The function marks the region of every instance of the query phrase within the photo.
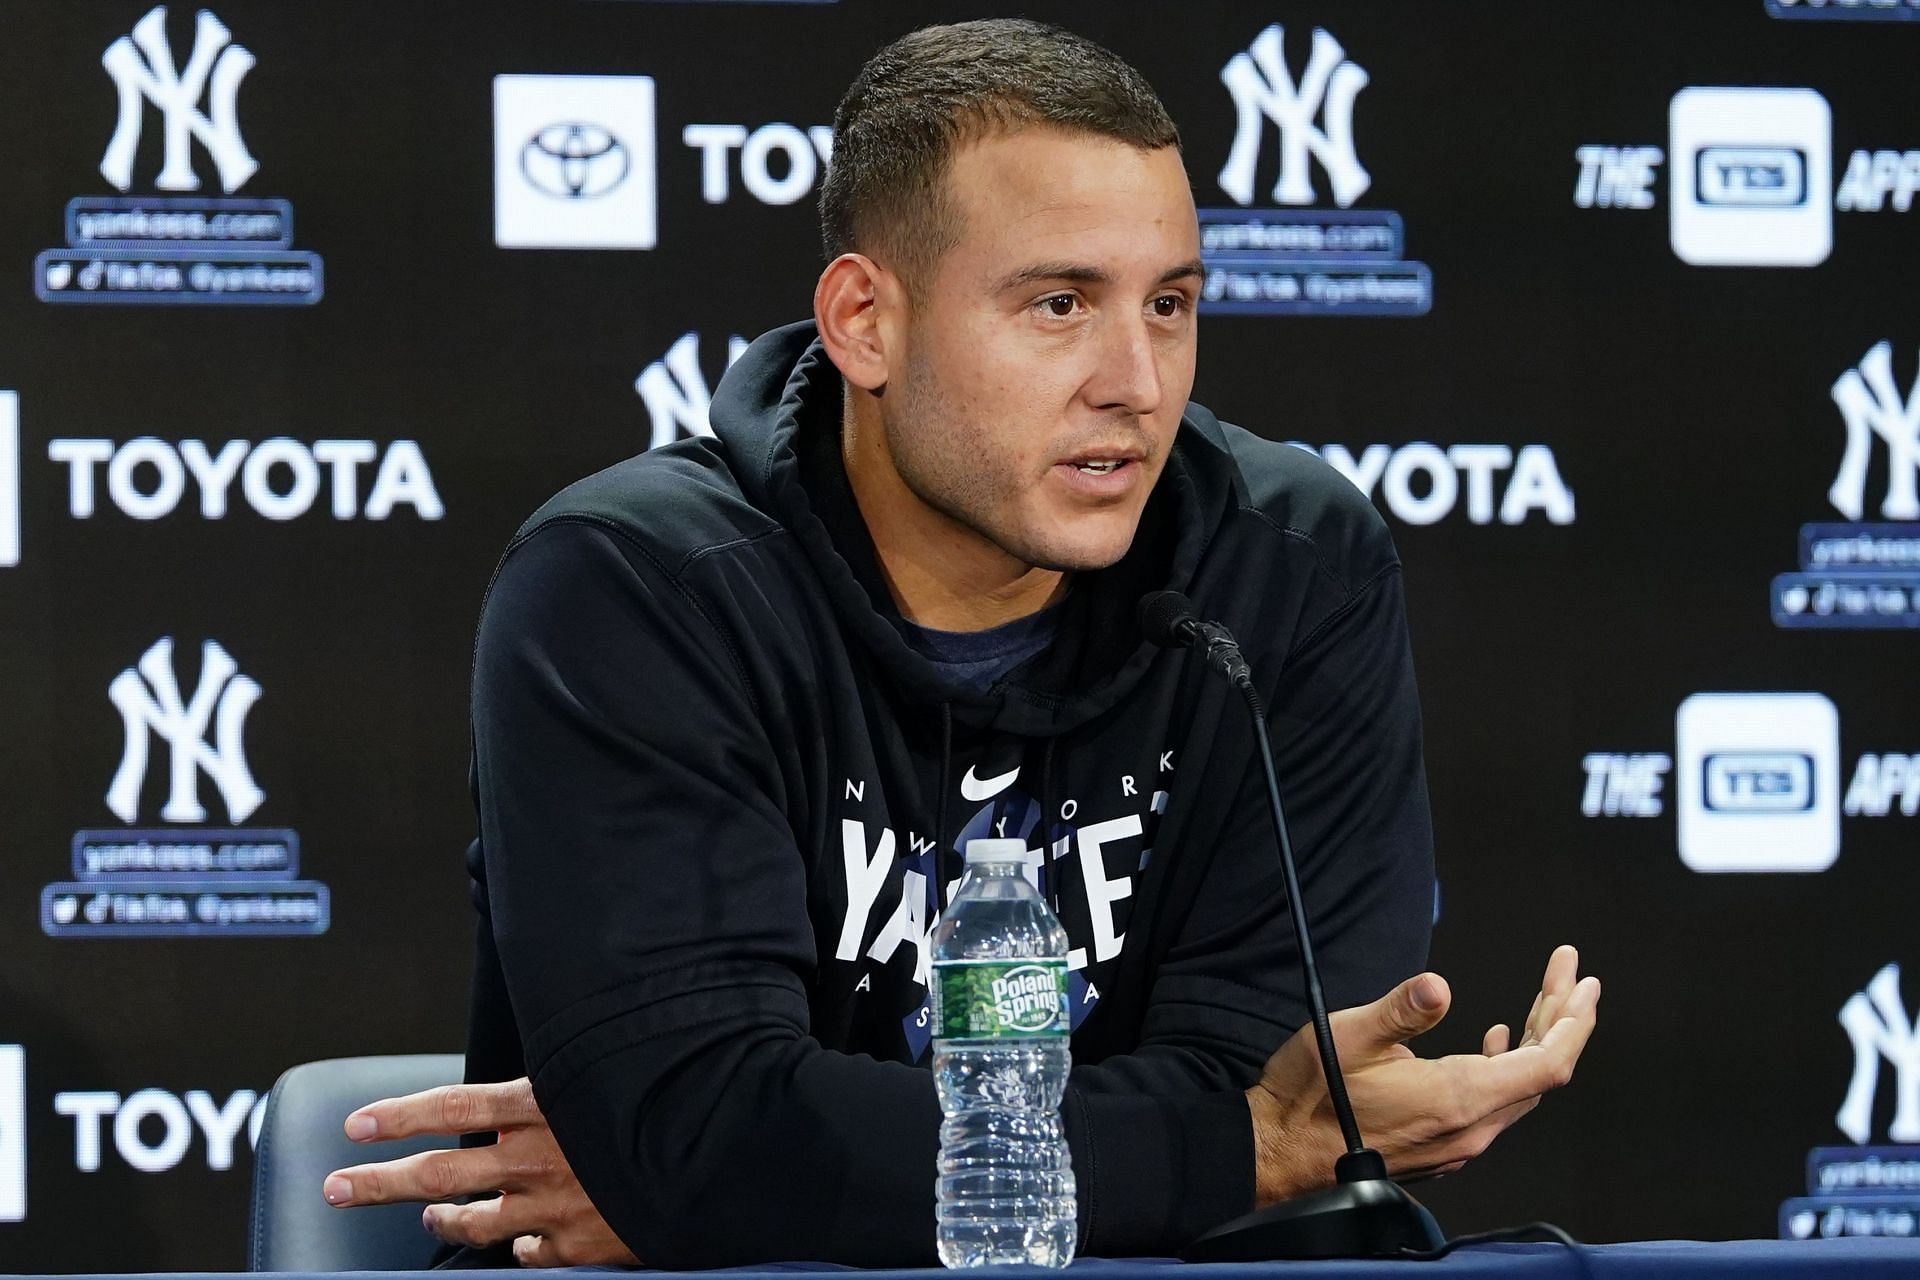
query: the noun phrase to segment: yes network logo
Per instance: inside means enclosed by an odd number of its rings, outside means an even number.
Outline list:
[[[1574,204],[1580,208],[1648,210],[1656,206],[1657,169],[1664,163],[1670,168],[1669,237],[1674,255],[1690,265],[1713,267],[1814,267],[1826,261],[1833,250],[1835,213],[1906,214],[1920,194],[1920,150],[1856,149],[1850,153],[1837,183],[1831,109],[1825,97],[1814,88],[1693,86],[1681,89],[1669,102],[1669,148],[1588,144],[1577,147]],[[1901,128],[1905,122],[1892,118],[1875,126]]]
[[[1674,782],[1678,853],[1684,866],[1701,873],[1813,873],[1832,867],[1840,852],[1842,816],[1884,817],[1907,776],[1906,757],[1862,754],[1843,800],[1839,713],[1831,699],[1815,692],[1707,692],[1690,695],[1677,709],[1673,752],[1591,752],[1582,759],[1586,776],[1581,808],[1587,818],[1658,818],[1665,812],[1667,783]],[[1881,791],[1889,779],[1895,792]]]
[[[1809,266],[1824,262],[1832,248],[1831,157],[1831,112],[1824,97],[1811,89],[1702,88],[1683,89],[1670,104],[1670,144],[1673,156],[1670,240],[1681,261],[1700,266],[1754,265]]]
[[[1830,699],[1815,693],[1706,693],[1687,698],[1676,715],[1676,763],[1679,798],[1679,849],[1682,862],[1694,871],[1823,871],[1836,860],[1840,846],[1840,758],[1838,713]]]

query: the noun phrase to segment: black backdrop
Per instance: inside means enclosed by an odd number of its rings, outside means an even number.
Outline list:
[[[1603,1024],[1579,1077],[1467,1172],[1421,1192],[1453,1231],[1546,1217],[1592,1239],[1913,1229],[1920,1175],[1900,1198],[1894,1140],[1920,1143],[1920,1116],[1896,1111],[1896,1083],[1920,1090],[1920,1050],[1894,973],[1849,1005],[1886,966],[1916,962],[1914,601],[1916,422],[1920,36],[1913,7],[1702,0],[1628,4],[1026,3],[219,0],[235,55],[188,5],[9,0],[0,9],[0,281],[0,504],[0,1264],[14,1270],[239,1266],[251,1103],[286,1065],[322,1056],[458,1048],[468,960],[465,674],[479,596],[506,536],[551,491],[695,421],[730,343],[805,313],[819,259],[811,199],[784,159],[878,44],[921,22],[1019,11],[1088,33],[1144,69],[1181,125],[1197,202],[1243,236],[1292,235],[1286,247],[1212,259],[1227,302],[1234,278],[1278,306],[1211,308],[1195,396],[1226,418],[1372,473],[1406,562],[1442,874],[1435,960],[1458,999],[1430,1051],[1468,1050],[1488,1022],[1522,1018],[1550,946],[1574,939],[1607,985]],[[1296,111],[1249,105],[1256,169],[1244,204],[1221,183],[1237,121],[1222,69],[1277,23]],[[495,201],[530,212],[533,238],[566,239],[600,210],[651,201],[651,248],[499,247]],[[523,82],[542,121],[494,120],[497,75],[649,77],[615,82],[591,119],[558,81]],[[725,152],[726,198],[708,200],[687,125],[790,126]],[[1861,368],[1862,509],[1830,496],[1849,440],[1837,381]],[[1401,238],[1373,261],[1300,250],[1301,236],[1399,222]],[[1837,1175],[1878,1196],[1802,1204],[1810,1149],[1851,1146]],[[1849,524],[1837,546],[1868,549],[1842,572],[1802,559],[1801,526]],[[102,164],[124,107],[139,127],[124,185]],[[1688,87],[1812,90],[1808,93],[1680,98]],[[210,510],[194,476],[237,467]],[[1867,1121],[1840,1123],[1851,1083]]]

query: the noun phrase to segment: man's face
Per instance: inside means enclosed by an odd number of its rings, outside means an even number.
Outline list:
[[[880,403],[892,463],[913,495],[1025,564],[1053,570],[1093,570],[1112,564],[1125,553],[1171,446],[1195,374],[1195,309],[1201,281],[1196,217],[1182,161],[1173,147],[1147,151],[1113,140],[1040,127],[966,144],[953,157],[945,188],[962,216],[960,240],[931,266],[906,329],[906,355]]]

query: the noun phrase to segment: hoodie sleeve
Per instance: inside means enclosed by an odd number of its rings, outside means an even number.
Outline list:
[[[1178,933],[1154,973],[1138,1047],[1075,1070],[1065,1112],[1082,1178],[1082,1237],[1086,1251],[1118,1257],[1167,1248],[1253,1207],[1252,1126],[1244,1096],[1275,1047],[1309,1020],[1263,780],[1249,731],[1234,738],[1251,759]],[[1393,563],[1347,597],[1278,664],[1277,682],[1265,690],[1278,776],[1330,1009],[1370,1002],[1424,966],[1430,937],[1434,888],[1432,837],[1421,745],[1421,727],[1398,565]],[[1181,849],[1183,861],[1208,851]]]
[[[776,1260],[931,1265],[938,1111],[927,1071],[826,1050],[810,1036],[807,985],[816,958],[802,860],[783,809],[780,760],[723,635],[644,549],[589,523],[545,524],[511,549],[488,595],[476,651],[473,703],[480,822],[495,941],[536,1097],[590,1199],[633,1253],[653,1268],[700,1268]]]

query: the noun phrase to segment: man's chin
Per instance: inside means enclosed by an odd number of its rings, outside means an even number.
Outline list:
[[[1112,537],[1094,540],[1051,539],[1039,542],[1025,551],[1016,553],[1023,561],[1036,568],[1053,572],[1076,573],[1094,572],[1108,568],[1120,561],[1130,548],[1137,524],[1127,530],[1124,538]]]

